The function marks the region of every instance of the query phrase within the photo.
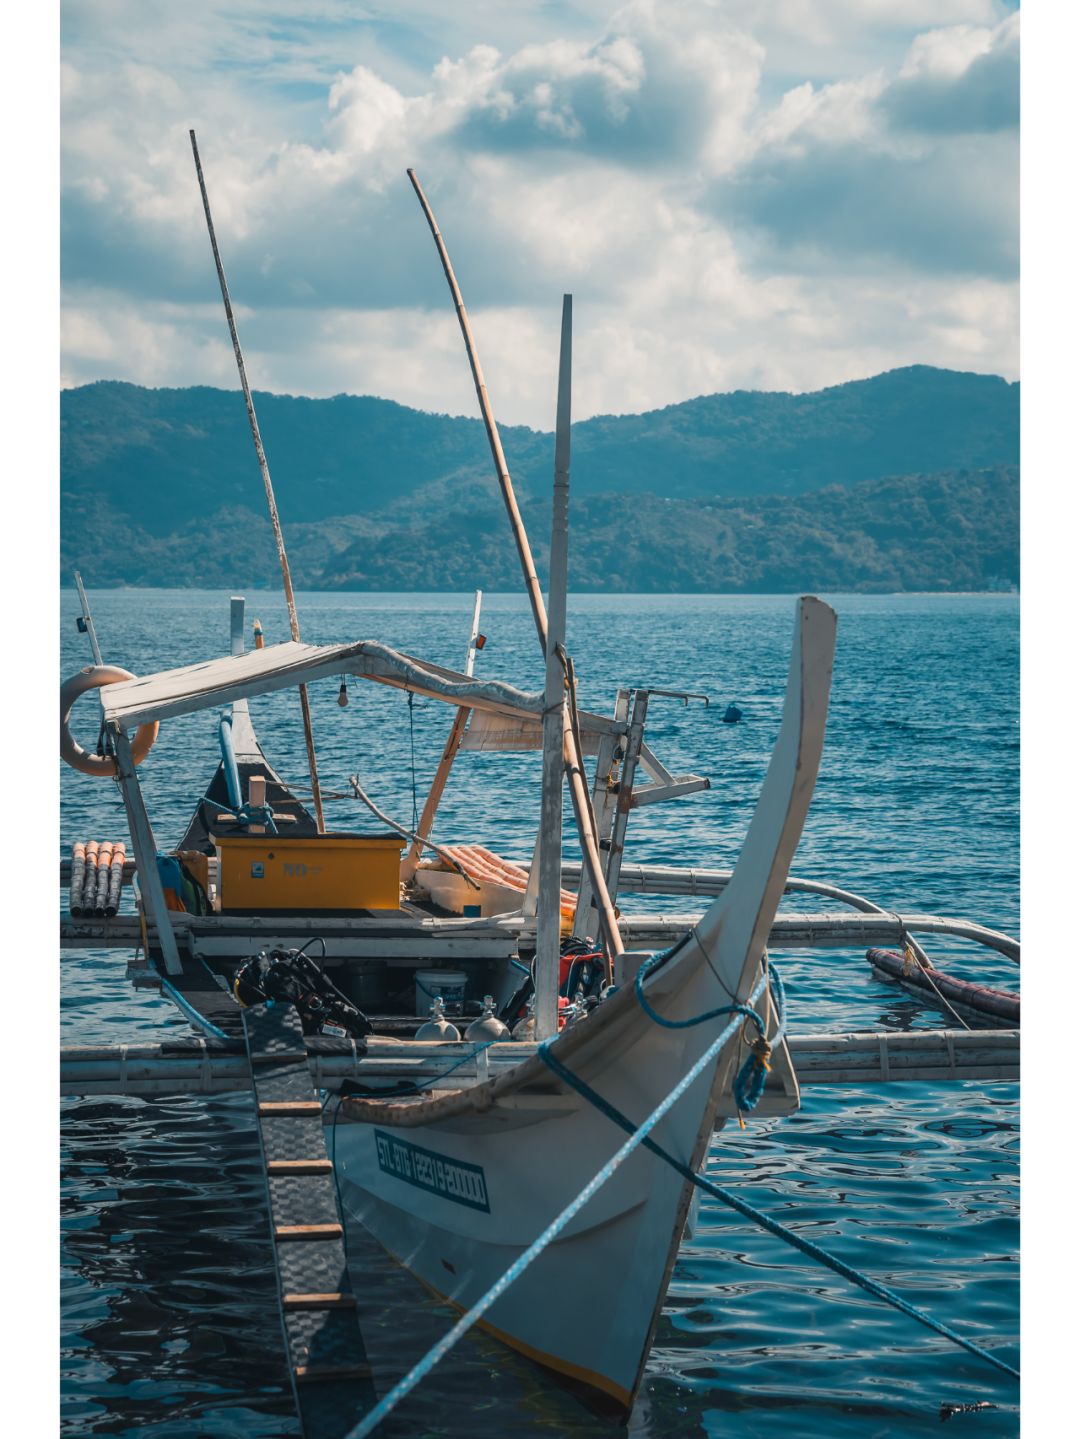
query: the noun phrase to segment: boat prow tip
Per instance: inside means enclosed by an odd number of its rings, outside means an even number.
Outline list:
[[[814,596],[801,596],[797,603],[788,681],[780,730],[747,835],[730,883],[695,927],[696,938],[706,952],[718,951],[723,933],[727,964],[737,969],[725,979],[738,982],[746,964],[756,964],[764,946],[812,798],[822,754],[834,658],[837,617],[831,606]]]

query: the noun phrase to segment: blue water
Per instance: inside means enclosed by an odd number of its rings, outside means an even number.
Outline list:
[[[248,1100],[64,1100],[62,1120],[64,1434],[274,1436],[292,1433]],[[1018,602],[1015,596],[838,596],[839,636],[825,758],[793,873],[858,891],[891,908],[966,917],[1018,934]],[[950,1421],[988,1438],[1018,1432],[1016,1384],[824,1270],[706,1197],[694,1240],[683,1244],[628,1434],[665,1439],[687,1436],[902,1436],[938,1432],[940,1404],[988,1400],[996,1408]],[[1018,1363],[1018,1096],[1014,1085],[954,1084],[808,1087],[798,1116],[726,1129],[712,1142],[710,1175],[1013,1363]],[[794,609],[791,597],[570,597],[568,628],[585,706],[608,713],[618,683],[707,692],[712,704],[654,698],[648,740],[670,770],[709,775],[709,792],[633,813],[629,836],[630,861],[727,866],[734,861],[779,723]],[[611,1435],[532,1366],[481,1335],[471,1336],[403,1406],[388,1435]],[[354,771],[380,806],[406,824],[424,795],[450,720],[443,706],[417,699],[411,713],[402,694],[355,681],[345,711],[330,683],[311,694],[323,787],[342,790]],[[91,594],[104,657],[138,673],[210,657],[228,649],[228,598],[224,593],[138,590]],[[942,1015],[872,976],[860,951],[779,952],[796,1031],[942,1027]],[[455,668],[463,662],[472,596],[300,594],[305,640],[376,639]],[[439,838],[478,841],[513,858],[528,855],[535,837],[537,756],[466,755],[458,763],[440,813]],[[129,989],[121,953],[68,951],[62,964],[63,1043],[156,1041],[187,1029],[165,1000]],[[353,1251],[378,1316],[365,1332],[381,1393],[450,1325],[451,1316],[386,1259],[357,1240]],[[216,758],[215,718],[204,714],[167,723],[141,776],[161,845],[175,843]],[[485,596],[478,673],[540,687],[538,649],[523,599]],[[126,832],[115,787],[63,770],[62,841]],[[253,701],[255,725],[278,768],[300,782],[305,768],[295,695]],[[929,952],[953,973],[1015,987],[1018,971],[994,953],[935,938]],[[248,593],[248,617],[260,616],[269,643],[288,637],[284,607],[277,595]],[[74,631],[75,595],[63,595],[62,673],[89,662],[86,640]],[[77,732],[92,745],[97,723],[92,696],[76,708]],[[687,910],[691,901],[625,896],[625,908]],[[357,823],[353,800],[327,805],[332,825]],[[745,713],[739,726],[719,721],[732,699]]]

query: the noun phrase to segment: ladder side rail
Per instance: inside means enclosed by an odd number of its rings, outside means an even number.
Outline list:
[[[637,690],[635,697],[618,791],[607,862],[607,881],[608,891],[614,905],[617,894],[630,810],[633,806],[633,790],[644,732],[650,696],[649,690]]]

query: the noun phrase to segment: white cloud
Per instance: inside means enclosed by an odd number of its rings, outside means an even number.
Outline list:
[[[644,408],[735,384],[805,388],[900,363],[957,363],[1015,374],[1014,142],[1007,118],[1018,22],[989,0],[922,3],[636,1],[617,10],[587,5],[557,33],[543,6],[482,10],[453,30],[462,47],[439,54],[429,16],[417,5],[367,10],[361,25],[342,4],[275,6],[270,17],[298,37],[283,48],[249,0],[207,7],[201,52],[190,16],[153,20],[144,6],[87,6],[64,61],[65,379],[72,383],[113,374],[150,383],[232,382],[186,131],[195,123],[232,294],[252,315],[242,328],[255,384],[296,393],[375,392],[429,409],[475,410],[455,322],[432,245],[403,171],[415,163],[447,237],[502,417],[548,427],[558,295],[574,289],[579,319],[576,413]],[[841,31],[852,40],[824,81],[811,70],[775,94],[775,37],[811,56]],[[393,64],[383,63],[395,26],[414,35],[428,25],[428,71],[421,78],[407,39]],[[158,24],[190,43],[181,65],[162,65]],[[853,68],[860,46],[874,62]]]

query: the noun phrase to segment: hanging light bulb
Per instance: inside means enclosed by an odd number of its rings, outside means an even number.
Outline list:
[[[340,685],[337,703],[342,708],[346,707],[348,703],[348,698],[347,687],[345,679],[343,678]]]

